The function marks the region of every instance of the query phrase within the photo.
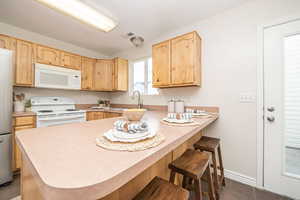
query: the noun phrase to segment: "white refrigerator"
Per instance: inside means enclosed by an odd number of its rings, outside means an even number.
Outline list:
[[[8,183],[12,181],[12,170],[11,166],[12,160],[12,140],[11,127],[13,100],[12,96],[13,94],[12,84],[13,80],[13,76],[12,71],[13,71],[12,60],[12,56],[13,52],[5,49],[0,49],[0,185]]]

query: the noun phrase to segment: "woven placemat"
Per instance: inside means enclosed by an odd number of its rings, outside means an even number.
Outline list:
[[[157,146],[161,144],[165,139],[165,138],[162,134],[158,134],[152,138],[143,140],[138,142],[133,143],[113,142],[110,141],[103,136],[96,138],[96,145],[109,150],[120,151],[130,151],[128,152],[140,151],[152,148]]]
[[[200,116],[194,116],[191,118],[205,119],[209,118],[213,118],[215,116],[213,115],[204,115]]]
[[[200,124],[199,123],[194,121],[195,122],[187,123],[172,123],[162,120],[161,119],[161,123],[169,126],[185,127],[188,126],[199,126]]]

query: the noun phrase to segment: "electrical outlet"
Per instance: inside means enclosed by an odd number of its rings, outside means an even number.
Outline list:
[[[256,101],[256,96],[252,93],[240,93],[240,103],[252,103]]]

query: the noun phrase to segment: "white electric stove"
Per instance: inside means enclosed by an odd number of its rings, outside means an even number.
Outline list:
[[[81,122],[86,121],[86,111],[84,110],[78,110],[76,109],[74,100],[70,99],[71,98],[57,97],[34,97],[32,98],[31,99],[31,108],[34,113],[35,111],[37,115],[36,124],[37,127],[45,127],[59,125],[63,124]]]

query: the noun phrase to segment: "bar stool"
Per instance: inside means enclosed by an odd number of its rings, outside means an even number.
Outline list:
[[[204,136],[199,140],[199,141],[194,144],[194,148],[197,150],[210,152],[212,155],[212,157],[213,165],[212,165],[214,173],[213,174],[214,181],[215,185],[217,199],[219,197],[219,193],[221,188],[221,183],[224,187],[226,185],[224,175],[224,169],[223,164],[221,151],[220,144],[220,140],[221,139]],[[217,160],[217,153],[218,155],[219,165],[218,167]],[[218,175],[218,169],[220,170],[220,174],[222,175]]]
[[[170,183],[169,182],[158,177],[155,177],[137,196],[132,199],[135,200],[188,200],[189,198],[189,192],[186,190],[174,184]]]
[[[210,154],[189,149],[173,162],[169,164],[169,168],[171,169],[170,182],[174,184],[176,173],[183,175],[182,187],[191,190],[195,191],[196,200],[202,200],[202,192],[201,179],[205,174],[208,180],[209,194],[210,200],[215,200],[214,186],[212,180],[211,173],[209,165]]]

